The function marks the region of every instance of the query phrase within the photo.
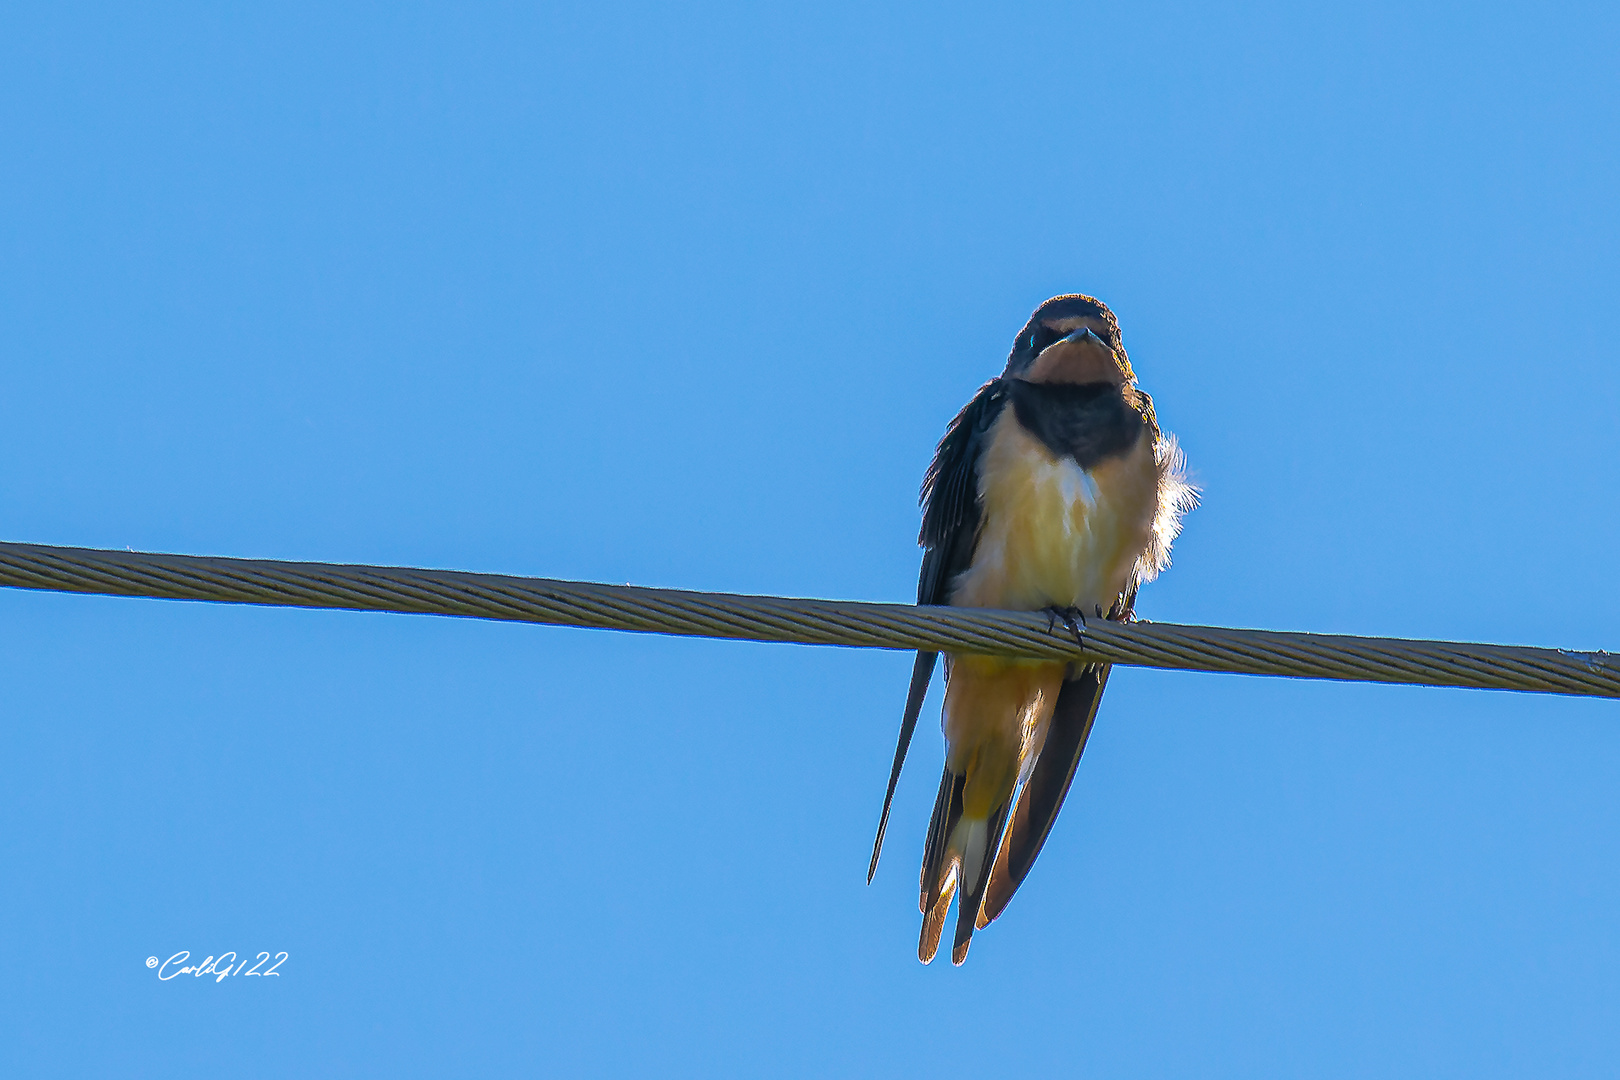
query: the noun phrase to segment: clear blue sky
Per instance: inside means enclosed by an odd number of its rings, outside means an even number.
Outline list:
[[[916,486],[946,420],[1002,363],[1015,328],[1051,293],[1094,292],[1118,311],[1134,365],[1205,489],[1168,572],[1139,602],[1153,620],[1620,649],[1616,296],[1620,294],[1620,21],[1611,5],[890,6],[619,5],[35,6],[0,21],[0,537],[37,542],[263,557],[405,564],[779,594],[910,600],[916,575]],[[1062,821],[1026,888],[961,969],[915,962],[917,861],[938,771],[937,697],[927,711],[875,885],[863,877],[911,659],[904,654],[707,642],[414,617],[243,608],[0,591],[0,1066],[12,1076],[933,1075],[1589,1077],[1620,1067],[1620,703],[1117,670]],[[287,950],[280,978],[158,982],[145,957]]]

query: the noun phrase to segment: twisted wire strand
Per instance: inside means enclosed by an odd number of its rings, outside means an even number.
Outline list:
[[[0,542],[0,585],[20,588],[153,598],[457,616],[569,626],[769,642],[992,654],[1228,673],[1620,697],[1620,658],[1608,653],[1463,643],[1090,620],[1077,643],[1066,628],[1040,613],[696,592],[427,569],[205,557]]]

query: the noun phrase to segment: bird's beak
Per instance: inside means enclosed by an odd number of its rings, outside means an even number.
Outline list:
[[[1110,353],[1112,350],[1107,343],[1087,327],[1080,327],[1055,344],[1092,344]]]

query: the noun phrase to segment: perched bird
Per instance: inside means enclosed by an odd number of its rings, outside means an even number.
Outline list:
[[[923,482],[919,603],[1040,611],[1078,631],[1090,617],[1130,620],[1138,587],[1166,567],[1182,514],[1197,504],[1177,444],[1157,424],[1151,400],[1136,384],[1113,312],[1091,296],[1065,294],[1042,303],[1017,335],[1003,373],[985,385],[950,423]],[[951,960],[963,963],[974,931],[998,917],[1028,873],[1063,803],[1097,711],[1110,667],[951,653],[946,660],[946,689],[942,715],[947,757],[925,844],[920,886],[920,960],[933,960],[953,896],[960,897]],[[896,784],[938,655],[918,652],[868,877],[875,873]]]

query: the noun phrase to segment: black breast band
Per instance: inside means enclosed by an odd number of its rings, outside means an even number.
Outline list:
[[[1120,387],[1108,382],[1077,384],[1034,383],[1019,379],[1007,379],[1006,383],[1017,421],[1057,457],[1071,457],[1083,468],[1089,470],[1104,459],[1125,453],[1135,446],[1146,425],[1143,415],[1126,400]]]

